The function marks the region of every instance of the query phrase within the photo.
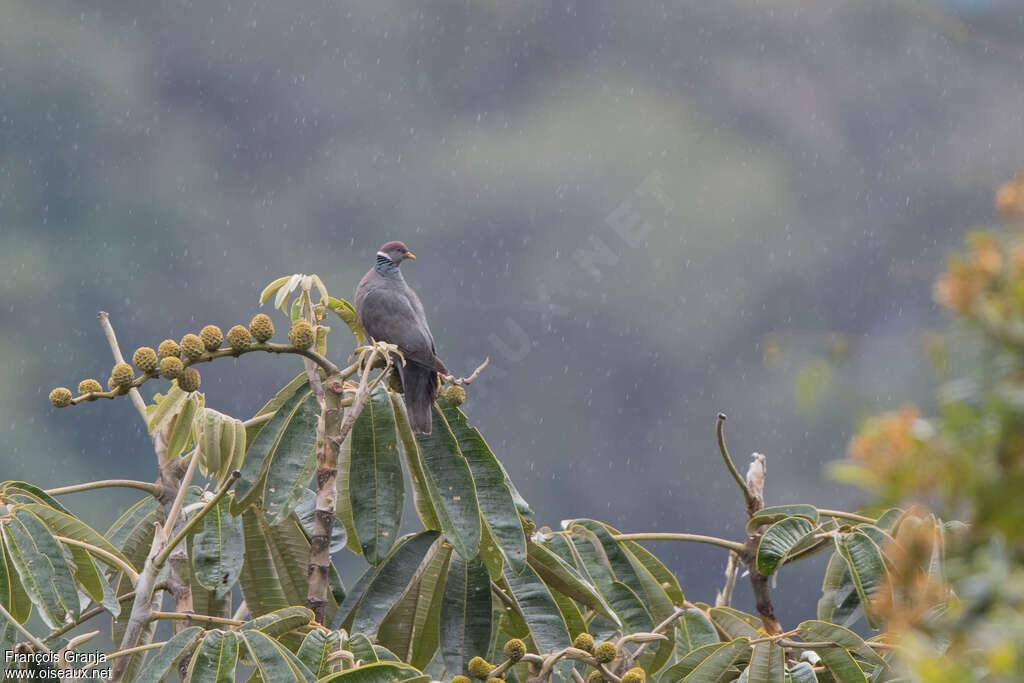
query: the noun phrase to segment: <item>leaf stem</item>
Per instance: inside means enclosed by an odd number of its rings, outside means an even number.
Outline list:
[[[854,521],[862,523],[874,524],[878,521],[877,519],[858,514],[838,510],[822,509],[819,508],[818,511],[820,516],[832,517]]]
[[[233,626],[238,626],[244,624],[244,621],[229,618],[206,615],[195,613],[185,613],[173,612],[155,611],[150,615],[150,619],[179,620],[184,620],[205,623]]]
[[[717,414],[716,425],[716,435],[718,446],[724,462],[727,468],[743,494],[748,511],[752,510],[756,505],[756,501],[736,467],[729,453],[725,443],[724,430],[724,425],[727,418],[726,414],[721,412]]]
[[[111,479],[95,481],[55,488],[46,490],[47,494],[53,496],[69,494],[103,488],[121,487],[138,489],[153,495],[157,489],[156,485],[152,483],[133,480],[121,479]]]
[[[744,545],[740,543],[716,537],[696,534],[681,533],[644,532],[646,533],[618,534],[611,537],[619,541],[634,540],[663,540],[695,542],[718,546],[738,553],[743,551]]]
[[[161,567],[166,561],[172,551],[204,517],[226,494],[240,476],[239,470],[233,470],[217,493],[206,505],[190,518],[178,533],[161,551],[156,557],[154,561],[157,567]],[[183,479],[182,491],[186,490],[188,484]],[[198,459],[196,455],[190,465],[190,470]],[[190,477],[186,473],[186,479]]]

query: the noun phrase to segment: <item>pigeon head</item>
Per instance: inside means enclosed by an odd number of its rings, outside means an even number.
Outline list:
[[[403,260],[408,259],[415,260],[415,256],[406,246],[402,241],[390,241],[381,246],[377,253],[378,263],[383,258],[390,262],[390,264],[396,266],[400,265]]]

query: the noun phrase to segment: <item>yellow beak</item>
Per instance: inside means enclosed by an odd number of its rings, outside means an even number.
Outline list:
[[[411,252],[407,252],[406,254],[406,258],[408,259],[415,260],[416,258],[416,256]]]

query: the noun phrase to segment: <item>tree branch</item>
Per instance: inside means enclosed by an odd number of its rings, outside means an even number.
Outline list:
[[[743,494],[748,512],[756,505],[756,500],[752,495],[729,454],[725,443],[724,430],[724,424],[727,418],[726,413],[718,413],[716,421],[716,434],[718,446],[725,465],[741,490]]]

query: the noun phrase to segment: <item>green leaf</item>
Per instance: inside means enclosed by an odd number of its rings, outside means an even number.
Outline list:
[[[264,486],[263,507],[268,522],[274,526],[289,518],[300,498],[303,490],[307,488],[316,466],[316,428],[320,412],[320,406],[315,396],[310,392],[296,408],[283,430],[271,456]]]
[[[682,605],[685,601],[685,597],[677,578],[659,559],[639,544],[633,541],[620,541],[620,545],[630,554],[635,557],[656,580],[672,602],[676,605]]]
[[[8,680],[6,673],[8,669],[8,664],[6,652],[13,651],[14,645],[20,638],[20,634],[13,624],[6,619],[0,619],[0,653],[4,653],[4,656],[0,657],[0,680],[4,681]]]
[[[335,313],[349,328],[356,340],[358,346],[362,346],[365,342],[365,334],[358,322],[354,307],[346,300],[333,297],[327,297],[327,308]]]
[[[613,573],[614,579],[626,584],[645,604],[655,621],[660,621],[671,615],[675,609],[665,590],[655,577],[647,570],[641,562],[624,548],[619,542],[612,538],[612,534],[618,534],[617,530],[603,523],[587,519],[578,519],[570,523],[570,528],[574,525],[585,527],[595,535],[604,551]],[[606,588],[599,583],[599,587],[607,597]]]
[[[822,586],[822,597],[818,600],[817,613],[818,619],[843,624],[852,623],[856,611],[860,604],[860,600],[852,581],[849,569],[839,552],[835,551],[827,564]]]
[[[749,680],[758,683],[785,683],[785,650],[775,642],[764,642],[754,645],[748,670]]]
[[[829,648],[819,648],[815,650],[837,683],[865,683],[867,679],[864,673],[848,651],[841,647],[831,647]]]
[[[736,661],[742,657],[749,649],[748,640],[744,638],[739,638],[722,645],[712,652],[697,665],[684,679],[688,683],[718,683]]]
[[[886,661],[871,648],[861,637],[851,630],[833,623],[819,620],[807,620],[798,625],[797,635],[803,640],[810,642],[828,642],[833,643],[850,651],[863,659],[880,666],[886,665]]]
[[[833,547],[831,533],[840,527],[835,520],[827,520],[810,531],[791,548],[784,564],[789,564],[810,557]]]
[[[78,619],[80,605],[75,582],[60,545],[53,537],[43,522],[29,512],[15,510],[8,521],[2,525],[5,546],[19,576],[21,584],[46,624],[52,629],[57,629],[69,619]]]
[[[335,478],[336,490],[336,498],[335,513],[337,520],[341,522],[345,531],[348,547],[354,554],[363,554],[363,549],[358,537],[354,519],[350,476],[352,467],[352,441],[350,437],[344,440],[339,448],[339,467]]]
[[[399,654],[400,658],[418,668],[424,668],[430,661],[440,644],[439,620],[449,561],[452,555],[451,544],[442,543],[432,546],[405,591],[381,622],[377,634],[377,642],[391,651]]]
[[[764,635],[760,630],[761,622],[757,617],[730,607],[714,607],[709,610],[708,615],[711,621],[728,636],[732,638],[745,637],[749,639],[755,639]]]
[[[434,404],[432,410],[433,427],[431,434],[416,434],[424,467],[425,481],[445,535],[464,559],[470,559],[477,554],[481,535],[479,510],[476,491],[471,471],[444,416]]]
[[[309,632],[303,640],[297,653],[297,658],[319,679],[331,673],[332,665],[328,662],[329,656],[340,646],[341,636],[337,631],[326,632],[319,629],[314,629]]]
[[[151,434],[160,429],[181,410],[182,405],[188,397],[187,393],[182,391],[175,382],[165,395],[154,406],[150,406],[147,411],[148,432]]]
[[[682,656],[677,663],[665,670],[659,680],[674,683],[682,680],[710,655],[722,647],[723,643],[717,641],[697,648]]]
[[[547,652],[569,646],[571,642],[565,622],[557,605],[547,587],[534,570],[527,565],[518,576],[507,567],[503,576],[510,595],[517,604],[531,636],[539,652]]]
[[[219,599],[228,594],[238,578],[244,562],[243,523],[241,518],[230,516],[229,502],[225,496],[203,518],[193,540],[192,562],[196,579],[201,586],[214,592],[214,598]]]
[[[386,388],[382,383],[374,390],[353,424],[351,432],[351,458],[349,466],[349,491],[356,534],[368,563],[374,565],[381,562],[397,540],[404,506],[404,480],[397,440],[393,408]]]
[[[531,541],[528,545],[528,565],[535,570],[545,583],[614,622],[617,626],[622,626],[619,618],[603,596],[560,557],[546,547]]]
[[[165,643],[146,663],[146,665],[135,680],[135,683],[158,683],[171,673],[180,659],[192,649],[202,636],[204,629],[198,626],[193,626],[182,630]]]
[[[280,407],[302,387],[308,383],[308,374],[304,371],[298,374],[287,384],[278,391],[254,416],[254,418],[276,412]],[[245,427],[247,444],[252,444],[256,435],[261,431],[266,422],[259,422]]]
[[[425,531],[402,538],[382,564],[375,567],[371,566],[349,594],[340,610],[343,615],[342,627],[350,631],[375,635],[381,622],[411,582],[426,555],[440,538],[436,531]]]
[[[110,544],[118,548],[131,565],[137,570],[141,570],[150,546],[154,530],[154,524],[158,518],[159,502],[151,496],[147,496],[130,507],[115,521],[104,535]]]
[[[720,642],[718,634],[710,620],[699,610],[695,608],[688,608],[685,613],[676,623],[676,651],[680,659],[699,647]]]
[[[481,527],[481,538],[478,555],[485,565],[492,580],[500,580],[505,567],[505,559],[487,524],[482,522]]]
[[[283,276],[273,281],[267,285],[261,293],[259,300],[261,306],[272,296],[294,277],[295,276]]]
[[[260,511],[260,520],[277,576],[288,604],[293,605],[304,605],[308,592],[308,561],[310,550],[310,544],[296,517],[292,515],[288,520],[275,526],[270,526]],[[328,593],[328,602],[325,608],[325,618],[328,624],[336,616],[337,606],[333,591]],[[301,558],[297,563],[296,558]],[[333,569],[333,563],[329,566]]]
[[[487,651],[494,628],[490,579],[487,569],[479,558],[474,558],[468,562],[456,554],[451,559],[444,591],[440,617],[441,651],[447,671],[451,675],[466,674],[469,660]]]
[[[351,652],[357,661],[362,661],[365,663],[375,663],[380,661],[376,648],[366,635],[359,633],[355,633],[349,638],[347,643],[343,643],[343,648]]]
[[[52,508],[70,515],[71,513],[54,498],[38,487],[22,481],[8,480],[0,484],[0,499],[7,499],[7,505],[13,505],[17,503],[41,503]]]
[[[189,664],[188,681],[195,681],[199,683],[233,683],[235,679],[235,672],[239,655],[239,645],[237,636],[233,631],[212,630],[205,633],[201,643]]]
[[[402,444],[402,453],[411,479],[414,504],[418,515],[425,529],[441,531],[442,528],[427,485],[418,445],[409,425],[404,407],[401,403],[402,399],[401,395],[388,393],[391,399],[396,428]]]
[[[6,542],[3,534],[0,534],[0,602],[15,619],[19,623],[25,623],[31,614],[32,603],[21,582],[9,552],[6,548]],[[0,620],[0,627],[2,627],[2,620]],[[1,674],[4,669],[0,669]]]
[[[571,638],[582,633],[587,632],[587,625],[579,608],[571,598],[556,590],[549,585],[549,590],[558,607],[561,614],[566,624],[569,634]]]
[[[408,665],[390,662],[379,662],[341,671],[321,679],[318,683],[387,683],[401,681],[408,681],[418,678],[422,675],[419,671]]]
[[[479,506],[484,519],[505,558],[517,573],[525,564],[527,555],[526,542],[521,520],[510,490],[506,483],[506,476],[498,461],[477,429],[469,426],[465,414],[442,397],[437,400],[438,407],[447,420],[458,443],[459,448],[469,464],[475,484]]]
[[[851,577],[861,603],[865,610],[865,616],[872,628],[877,628],[877,622],[868,608],[872,596],[881,584],[885,568],[880,549],[872,539],[860,530],[841,535],[836,538],[837,550],[847,564]]]
[[[771,576],[782,562],[787,558],[790,552],[814,527],[813,523],[802,517],[794,517],[784,518],[772,524],[763,534],[758,546],[756,558],[757,571],[764,576]]]
[[[786,683],[819,683],[812,665],[807,662],[799,662],[787,671],[785,678]]]
[[[128,558],[106,538],[72,515],[43,504],[23,504],[13,509],[28,511],[39,518],[57,535],[67,537],[90,544],[108,552],[124,562],[129,562]]]
[[[202,408],[195,419],[196,431],[197,453],[199,460],[200,470],[203,474],[214,475],[221,470],[222,459],[221,446],[225,420],[226,416],[215,410],[208,408]]]
[[[191,438],[193,431],[195,415],[199,407],[199,400],[193,396],[189,396],[181,405],[179,413],[172,418],[173,424],[168,437],[166,455],[167,459],[174,459],[180,455]]]
[[[284,634],[312,623],[315,617],[311,610],[303,606],[289,606],[261,616],[251,619],[238,628],[239,631],[247,631],[254,630],[259,631],[271,637],[276,638]]]
[[[232,514],[239,515],[262,491],[262,485],[271,461],[292,416],[299,405],[309,395],[308,380],[288,398],[283,403],[250,443],[243,461],[240,477],[234,487],[231,508]]]
[[[650,614],[635,592],[622,582],[614,581],[606,592],[609,603],[620,619],[626,633],[649,632],[653,630],[654,624]]]
[[[246,643],[248,650],[254,661],[256,670],[265,682],[270,683],[313,682],[316,680],[311,672],[286,648],[280,643],[257,630],[239,630],[237,635]]]
[[[819,515],[817,508],[811,505],[803,504],[793,504],[767,507],[758,511],[747,523],[747,533],[754,533],[760,526],[773,524],[788,517],[797,517],[805,519],[813,525],[818,525]]]
[[[291,604],[285,596],[272,556],[265,526],[261,522],[258,509],[250,506],[242,515],[245,550],[243,566],[239,578],[242,594],[252,615],[259,616],[286,607]]]
[[[295,514],[307,538],[311,538],[313,534],[316,509],[316,493],[307,487],[301,494],[299,502],[295,509]],[[332,525],[329,551],[332,555],[345,547],[346,539],[345,528],[341,521],[336,517]]]

